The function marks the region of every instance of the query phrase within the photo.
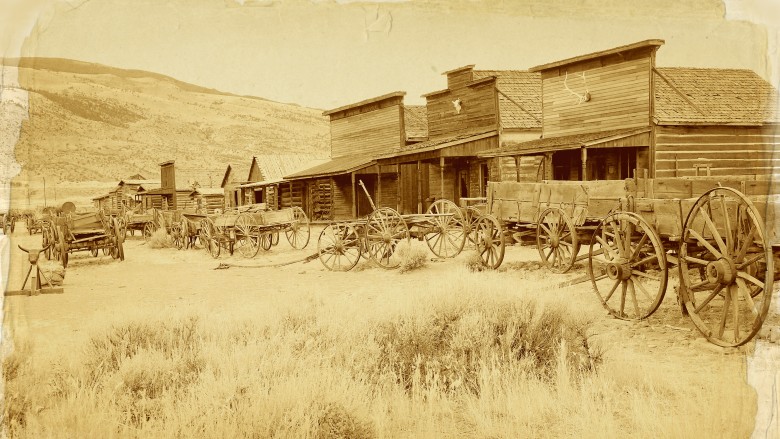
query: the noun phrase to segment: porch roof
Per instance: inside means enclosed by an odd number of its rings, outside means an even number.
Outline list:
[[[648,146],[650,128],[639,128],[603,131],[597,132],[545,138],[522,142],[508,142],[499,148],[479,153],[478,157],[492,157],[513,156],[534,154],[587,147]],[[634,140],[635,144],[627,145],[625,140]]]

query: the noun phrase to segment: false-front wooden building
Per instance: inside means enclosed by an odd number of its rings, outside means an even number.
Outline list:
[[[473,64],[443,73],[447,78],[447,88],[426,94],[426,112],[428,139],[422,142],[403,145],[400,149],[378,157],[376,165],[384,167],[398,166],[397,192],[398,197],[397,208],[403,213],[423,212],[434,199],[443,198],[460,202],[461,198],[485,196],[488,179],[500,179],[499,174],[515,173],[516,164],[514,159],[489,160],[478,157],[478,153],[498,148],[501,144],[538,138],[541,132],[541,90],[539,73],[523,71],[490,71],[474,70]]]
[[[160,170],[161,176],[159,186],[151,185],[145,185],[140,188],[137,197],[143,209],[155,208],[160,209],[183,210],[195,211],[197,207],[198,200],[204,201],[203,194],[209,191],[207,203],[212,206],[224,204],[217,197],[216,192],[204,189],[197,194],[193,194],[194,190],[201,187],[200,181],[185,178],[183,175],[177,175],[173,160],[160,163]],[[206,180],[201,177],[202,182]]]
[[[516,163],[537,163],[535,167],[518,167],[516,175],[503,175],[502,179],[525,181],[545,179],[574,180],[597,180],[624,179],[635,175],[657,177],[708,175],[758,175],[771,173],[776,163],[773,152],[778,139],[775,134],[778,120],[773,104],[776,94],[770,85],[752,71],[735,69],[669,68],[655,67],[656,54],[664,40],[649,40],[534,67],[530,70],[542,74],[542,138],[523,142],[509,142],[480,156],[498,161],[514,159]]]
[[[405,106],[403,100],[406,92],[395,92],[323,112],[330,118],[331,144],[331,159],[324,163],[283,177],[289,182],[292,205],[301,206],[310,217],[316,220],[347,219],[367,215],[373,210],[366,192],[370,195],[376,205],[397,208],[400,202],[399,193],[399,167],[395,164],[378,164],[375,158],[380,155],[397,152],[407,145],[425,139],[427,135],[427,119],[423,106]]]

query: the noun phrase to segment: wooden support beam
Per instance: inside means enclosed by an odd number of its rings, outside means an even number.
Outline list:
[[[421,162],[419,159],[417,162],[417,202],[418,200],[417,207],[417,213],[420,214],[422,213],[422,175]]]
[[[588,180],[587,175],[587,148],[582,147],[584,148],[581,148],[581,179],[582,181],[586,181]]]
[[[377,187],[376,191],[375,202],[376,206],[380,207],[382,206],[381,201],[381,194],[382,190],[381,181],[381,165],[377,165]]]
[[[351,174],[351,181],[352,203],[352,218],[357,218],[357,202],[356,179],[355,174],[353,171]]]
[[[439,165],[440,167],[440,198],[445,198],[444,195],[444,169],[445,161],[444,157],[440,157]]]

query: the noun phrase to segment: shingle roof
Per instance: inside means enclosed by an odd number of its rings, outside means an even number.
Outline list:
[[[228,176],[228,171],[230,171],[233,181],[240,182],[244,182],[248,178],[249,172],[249,168],[251,165],[251,160],[248,160],[248,163],[240,165],[234,164],[228,164],[223,175],[221,186],[223,187],[226,183],[226,179]]]
[[[541,74],[537,72],[506,70],[501,71],[493,70],[473,70],[473,77],[475,81],[494,75],[497,79],[496,86],[499,91],[499,108],[502,128],[511,128],[526,129],[541,128],[542,111],[541,82]]]
[[[474,137],[488,137],[491,135],[496,135],[496,130],[479,130],[477,131],[471,131],[447,137],[434,139],[422,142],[407,145],[401,150],[378,156],[378,158],[385,158],[404,155],[425,150],[433,150],[446,147],[452,144],[457,144],[464,143]]]
[[[427,106],[404,106],[404,123],[406,139],[424,139],[428,137]]]
[[[660,124],[676,124],[683,123],[708,124],[757,125],[768,122],[778,122],[777,103],[777,91],[766,81],[751,70],[740,69],[690,68],[673,67],[675,68],[656,68],[655,79],[655,116]]]

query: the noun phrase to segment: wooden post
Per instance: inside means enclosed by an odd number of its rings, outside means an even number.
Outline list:
[[[422,183],[421,166],[421,162],[419,159],[417,162],[417,196],[418,200],[417,207],[418,205],[417,211],[418,215],[422,213]]]
[[[381,201],[381,165],[377,164],[377,188],[376,192],[375,201],[376,206],[380,207],[382,206]]]
[[[401,212],[402,199],[403,195],[403,182],[401,178],[401,167],[400,163],[395,165],[396,169],[396,187],[397,185],[396,192],[397,196],[396,197],[396,211]]]
[[[291,181],[289,182],[288,183],[289,194],[290,200],[290,205],[287,207],[293,207],[294,204],[293,199],[293,190],[292,181]]]
[[[581,147],[581,180],[586,182],[587,178],[587,149],[583,147],[582,149]]]
[[[351,174],[351,182],[352,204],[352,218],[357,218],[357,202],[356,181],[355,174],[353,171]]]
[[[444,157],[440,157],[440,163],[439,161],[440,171],[440,198],[445,198],[444,195],[444,169],[445,161]]]

